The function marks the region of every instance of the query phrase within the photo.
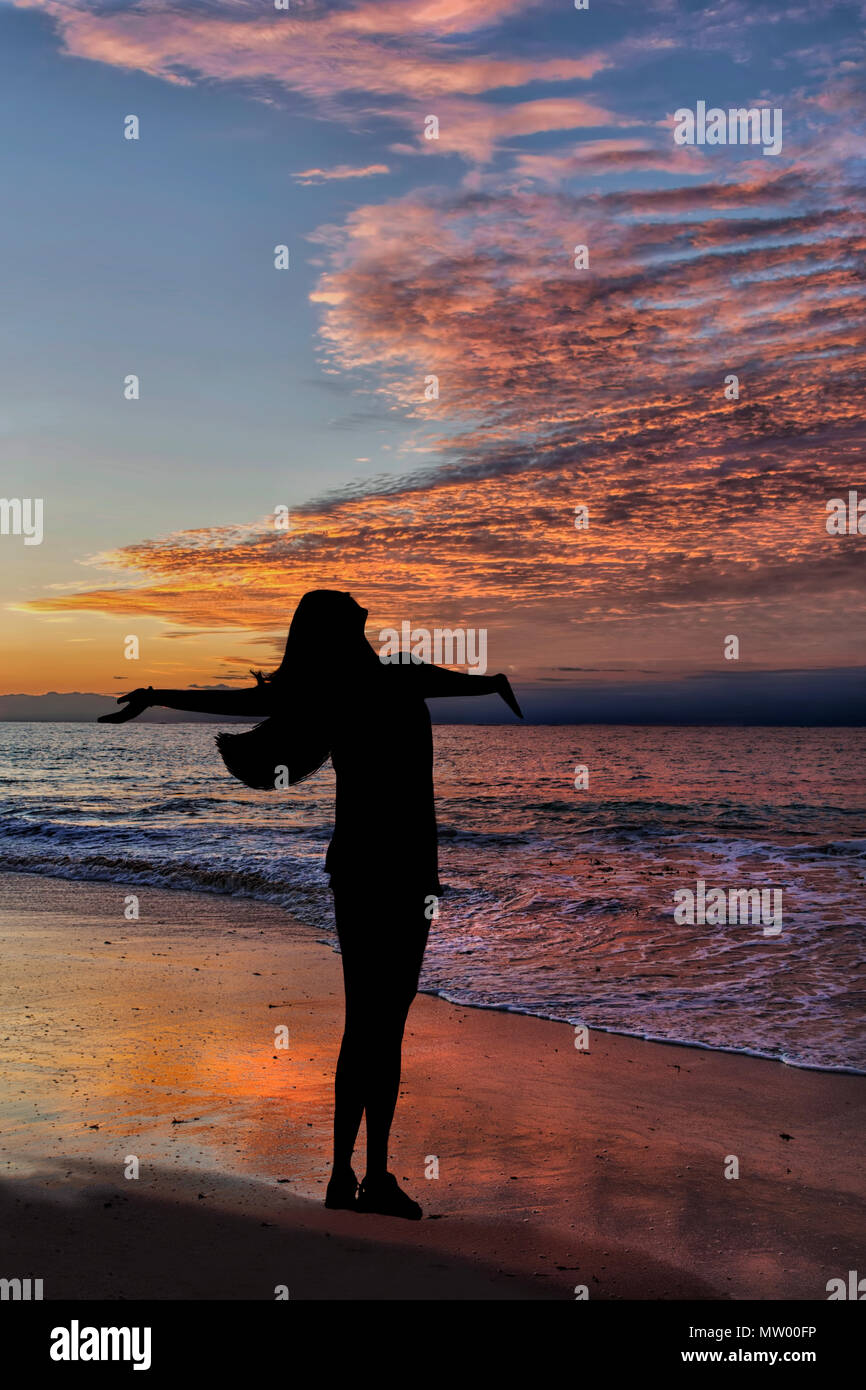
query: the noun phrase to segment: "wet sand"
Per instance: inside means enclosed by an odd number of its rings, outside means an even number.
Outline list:
[[[584,1052],[567,1025],[418,997],[407,1026],[403,1088],[395,1125],[391,1169],[426,1211],[421,1223],[324,1210],[322,1202],[328,1174],[332,1083],[342,1004],[339,957],[279,909],[258,903],[125,885],[81,883],[26,875],[0,875],[0,934],[3,1067],[0,1160],[0,1275],[43,1278],[45,1298],[273,1299],[279,1285],[294,1299],[574,1299],[578,1287],[594,1299],[826,1299],[826,1282],[863,1266],[866,1222],[858,1144],[863,1126],[866,1078],[797,1070],[770,1061],[592,1033]],[[140,920],[124,920],[124,897],[134,891],[140,898]],[[287,1026],[289,1048],[278,1047],[276,1029]]]

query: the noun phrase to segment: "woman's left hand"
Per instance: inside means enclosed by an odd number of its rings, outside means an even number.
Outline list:
[[[518,717],[523,718],[523,714],[514,694],[507,677],[503,673],[499,673],[495,678],[497,692],[509,707]]]

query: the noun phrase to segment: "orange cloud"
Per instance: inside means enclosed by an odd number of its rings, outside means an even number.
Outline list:
[[[314,297],[322,306],[322,345],[333,369],[361,373],[397,408],[422,420],[440,464],[393,482],[363,485],[295,510],[288,536],[267,523],[189,532],[127,547],[103,561],[120,574],[115,583],[35,598],[31,611],[152,615],[194,628],[227,626],[268,635],[283,629],[296,601],[311,586],[351,588],[370,606],[373,627],[407,617],[416,623],[481,625],[523,668],[551,665],[609,661],[613,649],[645,664],[661,654],[686,666],[717,660],[723,632],[740,632],[767,664],[786,665],[793,648],[817,664],[850,662],[866,635],[861,605],[862,549],[827,535],[825,503],[859,481],[865,344],[861,267],[866,246],[861,193],[833,201],[806,167],[768,174],[743,164],[740,178],[699,186],[572,195],[524,190],[506,195],[428,192],[356,209],[341,227],[322,228],[317,236],[326,262]],[[590,268],[576,271],[571,258],[577,242],[590,246]],[[589,530],[574,530],[576,505],[589,507]],[[740,400],[725,399],[725,377],[739,376]],[[424,400],[425,377],[438,376],[439,400]]]
[[[113,579],[33,599],[31,611],[54,615],[81,612],[159,617],[196,632],[233,626],[270,642],[308,587],[351,588],[370,606],[373,627],[409,617],[415,623],[485,626],[520,665],[604,664],[612,658],[712,666],[729,631],[768,664],[845,664],[863,651],[862,547],[826,535],[825,500],[862,483],[861,436],[864,386],[863,193],[844,162],[863,150],[855,89],[848,83],[801,100],[811,120],[845,111],[846,128],[807,127],[813,146],[787,144],[783,160],[734,161],[627,134],[583,140],[570,150],[516,151],[513,169],[503,179],[479,168],[458,192],[429,191],[355,209],[342,225],[318,229],[323,269],[311,299],[321,307],[321,347],[329,371],[348,373],[425,429],[418,450],[435,451],[437,464],[395,481],[359,485],[293,511],[294,530],[285,536],[268,523],[193,531],[142,542],[100,559]],[[69,52],[183,82],[199,77],[279,83],[328,105],[348,93],[416,132],[418,150],[453,151],[481,164],[512,142],[545,132],[625,127],[622,115],[572,94],[493,104],[474,99],[492,90],[588,78],[616,59],[614,52],[572,59],[479,57],[458,40],[516,10],[512,2],[434,0],[416,7],[390,1],[275,15],[229,0],[204,12],[142,0],[133,10],[21,0],[53,16]],[[736,0],[682,18],[681,32],[723,51],[759,22]],[[596,187],[594,175],[663,170],[665,188]],[[440,116],[440,142],[421,139],[422,112]],[[574,530],[576,505],[589,507],[589,530]],[[330,170],[331,177],[364,176],[373,166]],[[740,400],[726,399],[725,379],[739,377]],[[588,268],[573,266],[576,245],[589,247]],[[429,377],[438,378],[438,399],[424,398]],[[585,180],[579,197],[562,189],[571,179]]]

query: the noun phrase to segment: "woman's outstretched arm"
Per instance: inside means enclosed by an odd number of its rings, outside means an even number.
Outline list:
[[[508,678],[502,673],[491,676],[474,675],[466,672],[455,671],[429,664],[413,662],[410,668],[415,672],[420,694],[423,698],[462,697],[497,693],[519,718],[523,718],[523,714],[511,688]]]
[[[222,715],[248,715],[252,717],[264,717],[272,713],[272,700],[266,685],[258,684],[256,686],[239,690],[187,690],[140,688],[118,698],[118,703],[124,703],[126,707],[113,713],[99,717],[98,722],[122,723],[136,717],[149,707],[158,706],[192,712]]]

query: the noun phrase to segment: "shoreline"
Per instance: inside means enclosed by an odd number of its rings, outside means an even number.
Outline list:
[[[568,1028],[584,1025],[592,1032],[665,1046],[745,1057],[774,1063],[793,1070],[840,1076],[866,1077],[866,1070],[848,1066],[835,1067],[797,1061],[756,1050],[724,1047],[696,1040],[675,1039],[590,1024],[576,1024],[512,1005],[489,1004],[450,998],[446,993],[422,987],[418,992],[426,997],[438,999],[450,1006],[536,1019]],[[273,896],[221,892],[199,886],[172,885],[141,880],[133,873],[125,878],[124,883],[129,887],[137,887],[150,892],[189,893],[231,902],[253,903],[282,913],[298,927],[339,956],[336,944],[322,941],[318,933],[325,929],[297,918]],[[73,873],[67,874],[15,867],[11,870],[0,869],[0,879],[18,875],[35,878],[87,884],[117,884],[117,880],[107,870],[104,877],[84,876]]]
[[[288,1283],[292,1298],[574,1298],[576,1286],[601,1299],[825,1299],[826,1282],[862,1265],[865,1232],[859,1150],[866,1086],[858,1075],[787,1066],[737,1053],[590,1031],[589,1050],[577,1050],[572,1026],[506,1010],[452,1004],[435,995],[418,995],[407,1024],[403,1087],[395,1121],[392,1170],[426,1210],[419,1224],[324,1210],[322,1202],[329,1166],[331,1088],[342,1004],[338,955],[280,908],[251,899],[142,887],[140,920],[123,919],[124,885],[35,874],[1,874],[0,897],[6,1060],[0,1152],[4,1272],[45,1278],[45,1297],[273,1298],[273,1284]],[[274,1026],[288,1026],[290,1049],[275,1052]],[[123,1176],[130,1155],[141,1163],[137,1182]],[[736,1157],[740,1178],[724,1177]]]

